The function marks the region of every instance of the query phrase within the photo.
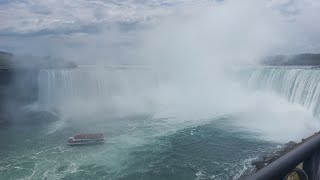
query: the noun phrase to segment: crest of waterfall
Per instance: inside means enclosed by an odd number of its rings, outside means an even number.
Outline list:
[[[46,69],[40,70],[38,82],[39,86],[39,90],[38,101],[42,106],[52,110],[56,110],[58,111],[70,104],[73,106],[87,105],[96,105],[89,108],[94,108],[104,106],[105,108],[110,110],[111,106],[118,103],[135,105],[137,104],[145,103],[149,91],[156,87],[156,77],[149,69],[111,68],[77,68],[75,69]]]
[[[312,111],[314,115],[318,116],[320,112],[319,106],[320,96],[320,69],[313,69],[309,68],[302,69],[292,68],[263,67],[254,70],[250,77],[248,82],[250,88],[261,90],[271,91],[276,93],[286,98],[289,102],[299,104],[303,106]]]

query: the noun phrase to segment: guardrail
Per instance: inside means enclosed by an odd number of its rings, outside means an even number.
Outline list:
[[[298,146],[294,149],[276,160],[254,174],[250,176],[241,178],[247,180],[280,180],[287,179],[290,174],[294,172],[297,174],[294,176],[299,176],[300,180],[320,180],[320,134],[317,133],[305,140]],[[297,168],[297,166],[302,163],[302,168]]]

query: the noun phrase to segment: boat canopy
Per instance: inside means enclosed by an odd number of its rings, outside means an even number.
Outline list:
[[[103,138],[103,133],[98,133],[96,134],[78,134],[74,136],[74,139],[99,139]]]

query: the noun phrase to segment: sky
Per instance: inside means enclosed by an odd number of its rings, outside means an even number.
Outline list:
[[[258,2],[253,0],[140,0],[45,0],[0,0],[0,50],[21,54],[30,54],[46,56],[61,56],[73,59],[91,59],[101,59],[105,57],[109,59],[126,59],[133,56],[137,48],[141,50],[141,43],[154,41],[149,35],[164,37],[171,34],[171,30],[179,35],[186,30],[180,27],[188,28],[199,27],[196,33],[202,33],[213,41],[218,41],[220,45],[227,41],[231,45],[229,38],[223,39],[211,34],[221,34],[225,31],[235,41],[246,41],[240,37],[248,31],[252,33],[252,37],[257,36],[256,44],[273,41],[262,47],[269,47],[264,53],[277,54],[290,54],[307,52],[320,53],[320,29],[320,1],[316,0],[262,0]],[[260,30],[256,31],[246,30],[244,26]],[[188,38],[191,32],[185,32],[186,36],[181,39]],[[266,36],[265,40],[258,36]],[[235,31],[228,31],[233,27]],[[219,28],[220,32],[214,32]],[[236,38],[234,34],[239,34]],[[215,44],[207,46],[217,46]]]

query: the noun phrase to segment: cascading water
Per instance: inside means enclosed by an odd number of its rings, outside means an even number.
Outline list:
[[[39,94],[38,101],[41,106],[57,111],[61,111],[65,108],[72,106],[80,107],[82,105],[93,105],[98,106],[101,108],[112,109],[115,104],[119,104],[125,101],[126,106],[139,104],[143,104],[148,97],[148,92],[152,89],[156,87],[156,80],[154,74],[148,69],[143,69],[127,68],[123,69],[119,68],[78,68],[74,69],[68,69],[58,70],[50,69],[40,70],[39,77]]]
[[[255,69],[249,79],[249,87],[253,89],[268,90],[275,92],[281,96],[286,98],[290,102],[295,104],[299,104],[310,110],[315,116],[319,116],[320,111],[319,107],[320,101],[320,69],[303,68],[299,69],[295,68],[286,68],[266,67]]]

